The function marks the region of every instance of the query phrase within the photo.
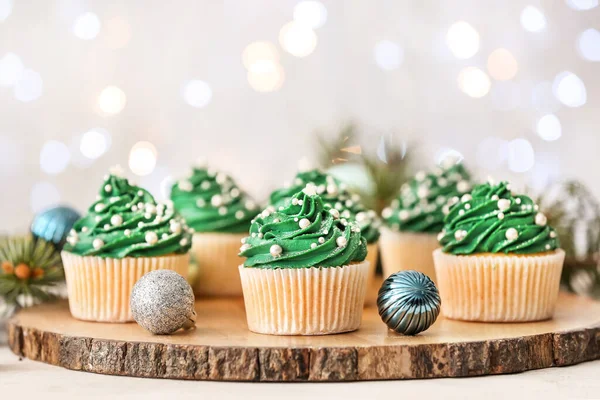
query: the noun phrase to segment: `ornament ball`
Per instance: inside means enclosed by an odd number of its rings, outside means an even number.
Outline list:
[[[186,329],[195,327],[196,315],[193,304],[195,300],[192,288],[182,276],[171,270],[156,270],[146,274],[133,286],[130,302],[133,317],[138,324],[151,333],[161,335],[173,333],[181,328]]]

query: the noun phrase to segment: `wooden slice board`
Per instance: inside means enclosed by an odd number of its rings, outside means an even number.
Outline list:
[[[239,299],[201,300],[196,305],[198,316],[197,329],[168,336],[153,336],[135,324],[106,324],[77,321],[71,317],[66,302],[38,306],[21,311],[9,323],[9,343],[13,352],[24,357],[71,369],[105,374],[144,377],[202,380],[259,381],[330,381],[458,377],[519,372],[534,369],[568,365],[600,358],[600,302],[561,293],[555,318],[545,322],[500,324],[457,322],[440,317],[432,328],[416,337],[406,337],[388,330],[381,321],[375,308],[365,308],[361,329],[347,334],[312,337],[291,337],[260,335],[247,330],[243,301]]]

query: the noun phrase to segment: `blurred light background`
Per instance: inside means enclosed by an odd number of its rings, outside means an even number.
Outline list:
[[[347,121],[357,121],[365,138],[363,146],[376,148],[383,134],[415,145],[417,167],[429,167],[447,155],[462,156],[478,177],[493,176],[539,187],[557,177],[578,177],[600,195],[597,154],[600,147],[600,8],[597,0],[419,1],[249,0],[108,1],[96,0],[0,0],[0,181],[2,185],[0,230],[17,231],[26,229],[33,213],[60,201],[84,209],[94,198],[104,174],[113,164],[121,164],[136,181],[162,198],[175,177],[184,174],[193,161],[203,155],[215,166],[232,174],[246,190],[260,200],[295,172],[299,157],[315,158],[314,131],[332,135]]]

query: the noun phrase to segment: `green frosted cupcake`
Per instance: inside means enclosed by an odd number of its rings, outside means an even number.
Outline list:
[[[250,227],[251,221],[258,211],[257,205],[244,191],[239,188],[231,177],[214,169],[203,166],[195,166],[188,177],[179,181],[172,187],[171,197],[174,207],[186,220],[189,226],[195,230],[192,250],[199,267],[199,274],[194,289],[198,294],[206,296],[241,296],[241,287],[236,269],[241,261],[237,255],[240,242]]]
[[[470,175],[461,163],[436,168],[430,173],[419,171],[410,181],[403,185],[397,198],[392,201],[390,205],[383,210],[382,217],[385,225],[382,229],[381,246],[382,263],[385,277],[401,270],[413,269],[424,273],[435,281],[435,272],[433,264],[432,253],[439,245],[437,241],[437,235],[442,229],[445,215],[449,210],[450,205],[458,202],[461,196],[469,192],[472,186]]]

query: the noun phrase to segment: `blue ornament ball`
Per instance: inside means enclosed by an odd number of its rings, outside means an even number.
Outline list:
[[[64,206],[60,206],[47,209],[39,213],[35,216],[31,226],[31,231],[34,236],[45,240],[51,242],[60,250],[66,242],[66,239],[75,222],[81,217],[79,213],[72,208]]]
[[[436,320],[440,312],[441,300],[438,290],[433,281],[423,273],[411,270],[394,273],[384,281],[378,293],[377,303],[379,314],[385,324],[394,331],[405,335],[415,335],[428,329]]]

